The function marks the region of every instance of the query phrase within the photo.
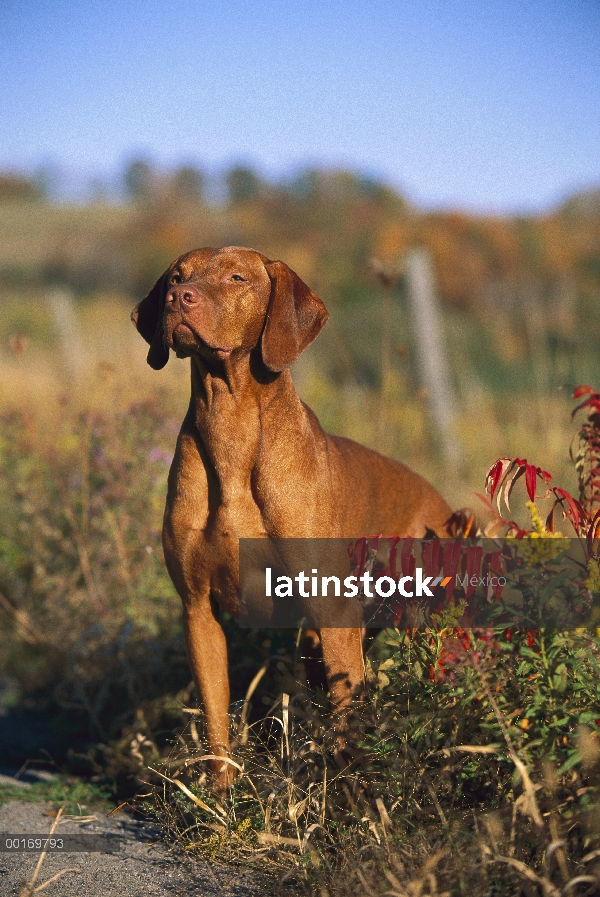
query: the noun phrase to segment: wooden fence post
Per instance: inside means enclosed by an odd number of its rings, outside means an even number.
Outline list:
[[[456,467],[461,463],[461,453],[455,430],[455,411],[450,378],[450,370],[446,355],[439,304],[435,291],[434,274],[429,254],[424,248],[410,250],[406,258],[405,276],[416,351],[419,383],[425,391],[428,414],[434,438],[444,461],[448,466]]]

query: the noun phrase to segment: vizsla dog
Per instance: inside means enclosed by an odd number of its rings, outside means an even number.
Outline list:
[[[132,313],[132,321],[150,346],[147,361],[155,370],[166,366],[171,348],[179,358],[191,357],[191,402],[181,428],[169,478],[162,540],[168,571],[181,598],[187,649],[196,689],[204,705],[209,751],[217,757],[213,764],[219,790],[224,790],[231,780],[227,649],[219,617],[219,608],[235,616],[239,610],[239,539],[243,537],[305,538],[355,538],[380,534],[421,537],[429,530],[443,537],[450,508],[432,486],[401,464],[342,437],[327,435],[310,409],[298,397],[288,370],[324,327],[329,316],[322,302],[288,266],[247,248],[198,249],[177,258]],[[322,628],[319,633],[333,711],[341,721],[353,700],[360,697],[364,682],[360,622],[350,628]]]

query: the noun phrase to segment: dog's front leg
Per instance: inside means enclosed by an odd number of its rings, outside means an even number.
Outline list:
[[[322,647],[323,657],[329,690],[330,700],[335,722],[336,745],[339,751],[345,747],[348,739],[350,714],[353,704],[362,700],[364,693],[364,664],[362,648],[362,637],[360,628],[321,628],[319,632]]]
[[[227,649],[225,636],[217,615],[217,608],[208,595],[185,600],[183,608],[183,623],[188,657],[198,695],[205,712],[207,741],[210,753],[219,757],[230,758],[229,711],[230,694],[229,690]],[[226,792],[234,777],[234,767],[229,763],[224,763],[218,760],[210,760],[210,766],[216,776],[215,790],[220,793]]]

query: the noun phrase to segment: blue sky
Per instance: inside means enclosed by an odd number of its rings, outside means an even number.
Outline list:
[[[214,173],[235,162],[251,164],[268,177],[280,177],[307,165],[344,166],[384,179],[419,204],[496,211],[543,209],[564,198],[571,190],[600,184],[600,2],[596,0],[363,0],[262,0],[258,3],[175,0],[78,0],[2,0],[0,7],[0,169],[27,170],[51,163],[79,177],[96,173],[113,178],[126,161],[139,154],[163,166],[192,161]]]

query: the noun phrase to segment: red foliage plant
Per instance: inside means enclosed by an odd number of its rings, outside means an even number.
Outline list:
[[[510,512],[509,500],[516,481],[523,476],[530,501],[535,501],[537,484],[540,479],[546,488],[542,498],[555,497],[545,524],[549,533],[554,532],[554,519],[557,506],[561,507],[564,519],[569,521],[578,537],[585,540],[588,556],[594,555],[594,541],[598,537],[600,528],[600,394],[588,386],[579,386],[574,390],[573,399],[586,398],[572,411],[572,418],[583,408],[589,409],[587,418],[578,431],[576,438],[577,447],[575,452],[571,446],[571,457],[577,469],[580,494],[577,500],[567,490],[548,484],[552,478],[550,474],[524,459],[503,457],[495,462],[486,474],[486,492],[490,493],[491,501],[496,495],[498,511],[500,513],[502,497]],[[517,537],[526,537],[531,531],[522,529],[513,521],[498,516],[494,524],[494,530],[506,525],[508,533]],[[484,497],[480,496],[488,506],[492,507]]]

